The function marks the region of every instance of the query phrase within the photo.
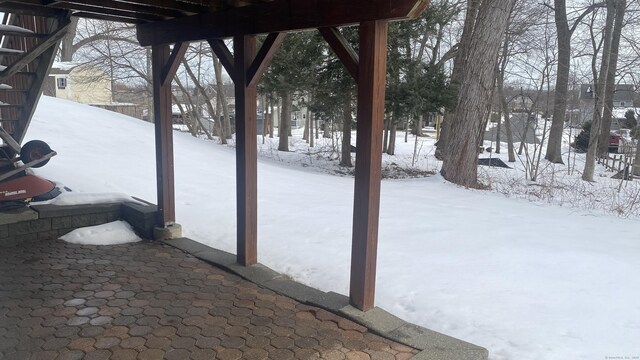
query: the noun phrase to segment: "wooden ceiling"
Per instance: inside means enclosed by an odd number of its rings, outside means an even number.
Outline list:
[[[370,21],[383,20],[401,20],[415,18],[426,8],[429,0],[0,0],[0,12],[61,18],[70,15],[79,17],[137,24],[137,39],[142,46],[170,44],[209,39],[219,39],[237,36],[263,34],[275,32],[286,32],[344,26]]]
[[[0,0],[0,11],[34,15],[53,16],[62,11],[71,11],[73,16],[137,24],[167,20],[200,14],[223,11],[228,9],[269,2],[274,0],[138,0],[68,0],[64,1],[50,0]]]

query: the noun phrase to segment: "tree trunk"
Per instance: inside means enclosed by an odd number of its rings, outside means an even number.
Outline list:
[[[281,114],[278,134],[279,138],[279,142],[278,151],[289,151],[289,139],[288,135],[290,130],[291,108],[292,99],[291,95],[288,91],[284,91],[281,93],[282,101]]]
[[[214,57],[214,69],[216,81],[216,91],[219,97],[221,105],[223,117],[222,127],[223,131],[220,135],[221,139],[222,143],[226,145],[227,141],[222,139],[232,139],[231,133],[232,134],[230,123],[230,117],[228,108],[228,104],[224,90],[224,86],[222,78],[222,67],[221,63],[217,57]],[[220,119],[216,119],[217,123]]]
[[[308,144],[309,140],[309,133],[310,123],[309,114],[309,110],[307,109],[305,118],[305,122],[303,134],[303,140],[305,140]]]
[[[603,116],[601,126],[598,153],[602,156],[608,155],[608,147],[612,118],[612,113],[615,88],[615,80],[617,69],[619,51],[623,22],[626,6],[626,0],[617,0],[614,5],[615,7],[615,19],[612,37],[609,68],[607,78],[605,89],[605,103]]]
[[[219,130],[223,125],[222,124],[222,102],[220,97],[218,93],[216,96],[216,103],[215,112],[213,120],[213,125],[214,132],[215,134],[215,129],[217,126]],[[222,131],[218,130],[218,134],[219,136]]]
[[[343,132],[341,148],[342,148],[340,166],[352,167],[351,154],[351,130],[352,114],[351,97],[351,93],[347,92],[343,106],[343,122],[342,126]]]
[[[460,88],[455,116],[449,124],[449,138],[446,145],[444,160],[441,172],[444,178],[459,185],[470,187],[478,187],[477,174],[478,141],[483,130],[482,125],[486,121],[488,105],[491,100],[492,90],[495,78],[495,68],[498,59],[496,55],[501,44],[508,22],[510,13],[515,0],[496,0],[483,2],[480,6],[472,37],[469,43],[468,55],[461,82],[465,86]]]
[[[635,157],[633,163],[633,176],[640,176],[640,139],[636,139],[636,150]]]
[[[413,131],[414,135],[419,136],[423,136],[422,129],[424,123],[423,120],[423,116],[417,116],[415,120],[415,126]]]
[[[607,10],[606,23],[604,31],[604,41],[600,71],[598,82],[594,93],[595,97],[595,101],[594,116],[591,128],[590,136],[582,178],[583,180],[592,182],[594,181],[595,163],[602,120],[602,112],[604,105],[604,98],[611,57],[613,27],[615,15],[614,0],[607,0]]]
[[[274,112],[273,103],[273,99],[270,95],[269,108],[270,109],[269,112],[268,120],[269,132],[269,137],[272,138],[274,137],[274,131],[273,116]]]
[[[501,107],[500,105],[498,112],[496,131],[496,141],[495,152],[496,154],[500,154],[501,148],[501,137],[502,117],[502,112]]]
[[[74,48],[73,43],[76,33],[79,17],[71,17],[71,22],[68,29],[67,33],[63,38],[61,42],[60,56],[62,62],[69,62],[73,61],[73,56],[75,51]]]
[[[385,119],[384,125],[383,138],[383,150],[382,148],[383,153],[386,153],[388,149],[389,135],[389,123],[390,123],[388,119]]]
[[[464,68],[467,62],[467,58],[474,31],[476,20],[478,13],[481,0],[467,0],[467,10],[462,35],[458,48],[458,52],[455,58],[451,78],[451,84],[458,89],[458,98],[463,83],[462,80],[465,69]],[[443,161],[447,154],[448,142],[450,135],[450,124],[456,117],[457,109],[445,114],[441,127],[440,137],[436,144],[436,150],[435,157]]]
[[[409,122],[408,117],[406,120],[405,118],[404,127],[405,132],[404,141],[406,143],[408,143],[409,124]]]
[[[188,116],[188,115],[183,106],[178,100],[174,93],[173,95],[172,93],[172,99],[173,101],[178,107],[184,123],[187,127],[192,136],[196,137],[197,135],[196,131],[193,126]]]
[[[510,112],[504,90],[504,77],[506,70],[508,51],[509,43],[508,34],[503,41],[503,46],[501,62],[500,66],[496,68],[497,72],[496,83],[500,104],[501,114],[504,114],[505,120],[505,130],[507,137],[508,162],[516,162],[515,154],[513,136],[510,120]],[[498,135],[500,130],[498,129]]]
[[[568,86],[570,68],[571,38],[571,32],[568,25],[566,10],[566,0],[554,0],[555,16],[555,22],[557,31],[558,51],[558,59],[554,103],[554,108],[552,122],[550,129],[546,155],[545,158],[553,163],[564,164],[562,158],[562,141],[567,104]]]
[[[153,85],[151,80],[152,68],[152,52],[151,47],[146,48],[147,74],[147,78],[150,79],[146,82],[147,88],[147,121],[152,123],[155,121],[154,112],[154,100],[152,95],[153,93]]]
[[[314,147],[315,143],[314,144],[315,139],[314,132],[314,127],[315,123],[314,114],[311,112],[309,115],[309,132],[310,130],[309,139],[309,145],[310,147]],[[316,134],[315,134],[316,136],[318,135]]]
[[[388,147],[386,153],[389,155],[395,155],[396,133],[397,135],[397,120],[393,118],[390,124],[389,135],[389,142]]]
[[[331,138],[331,134],[330,127],[331,126],[330,122],[326,121],[324,121],[323,126],[324,127],[323,134],[323,138]]]
[[[201,84],[198,78],[196,77],[191,68],[186,60],[183,60],[183,65],[188,74],[192,80],[195,86],[198,90],[205,100],[209,114],[214,114],[215,112],[212,105],[211,100],[208,96],[205,89],[204,88]]]
[[[184,120],[184,123],[187,125],[192,136],[197,137],[198,135],[197,127],[193,125],[196,123],[192,121],[191,116],[189,116],[188,112],[184,110],[183,106],[174,94],[172,94],[173,101],[178,107]],[[173,79],[183,94],[187,96],[187,100],[191,109],[194,109],[194,104],[186,89],[183,85],[178,76]]]

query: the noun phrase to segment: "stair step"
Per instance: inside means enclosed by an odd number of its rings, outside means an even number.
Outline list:
[[[32,30],[17,26],[16,25],[0,24],[0,33],[2,33],[8,31],[24,34],[31,34],[35,33]]]
[[[0,24],[0,36],[14,36],[31,37],[42,38],[47,36],[47,34],[34,33],[34,31],[16,26],[12,25],[8,25]]]
[[[12,104],[6,103],[0,101],[0,108],[20,108],[24,106],[22,105]]]
[[[0,55],[9,56],[18,56],[24,54],[24,51],[22,50],[6,48],[0,48]]]

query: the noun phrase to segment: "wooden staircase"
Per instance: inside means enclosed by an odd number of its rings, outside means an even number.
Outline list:
[[[17,12],[0,1],[0,12],[3,16],[0,26],[0,125],[18,143],[22,143],[40,97],[61,40],[65,35],[70,23],[70,13],[66,11],[49,12],[45,14],[23,10]]]

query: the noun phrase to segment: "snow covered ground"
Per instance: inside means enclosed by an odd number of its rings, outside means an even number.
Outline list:
[[[492,360],[639,358],[640,354],[640,241],[640,222],[636,216],[625,218],[608,215],[607,209],[566,205],[583,196],[571,195],[572,199],[530,202],[515,191],[477,191],[456,187],[436,175],[425,178],[383,180],[382,191],[377,290],[377,305],[405,319],[488,348]],[[259,261],[313,287],[347,294],[348,288],[353,186],[351,177],[326,174],[338,168],[322,154],[279,154],[268,141],[260,147],[263,158],[259,163]],[[43,96],[27,137],[46,140],[60,154],[36,173],[62,183],[79,193],[117,192],[155,201],[154,141],[152,124],[101,110]],[[175,132],[175,156],[177,217],[188,237],[227,251],[235,252],[235,168],[233,148]],[[384,158],[386,166],[410,166],[414,145],[401,143],[400,156]],[[431,140],[421,140],[420,170],[436,170],[438,165],[431,155]],[[501,175],[503,170],[482,170],[488,179],[523,179],[522,169]],[[605,180],[592,186],[596,194]]]

